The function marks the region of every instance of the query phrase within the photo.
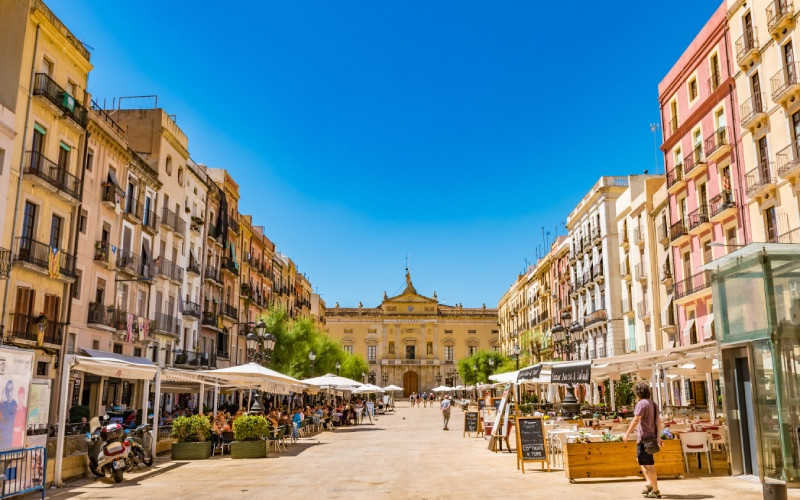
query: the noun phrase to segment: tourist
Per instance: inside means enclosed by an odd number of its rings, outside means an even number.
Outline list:
[[[447,394],[445,394],[440,405],[440,408],[442,412],[444,424],[443,430],[449,430],[448,426],[450,415],[451,405]]]
[[[412,408],[414,407],[416,400],[416,394],[414,393],[413,392],[410,396],[410,404]]]
[[[637,398],[637,403],[634,410],[634,417],[623,437],[623,441],[627,441],[630,433],[635,429],[637,433],[637,459],[646,481],[645,490],[641,493],[647,498],[662,498],[657,483],[657,475],[654,465],[654,456],[646,451],[643,441],[647,439],[657,439],[659,447],[663,445],[658,429],[659,413],[658,408],[650,398],[650,389],[647,383],[639,382],[634,387],[634,392]]]

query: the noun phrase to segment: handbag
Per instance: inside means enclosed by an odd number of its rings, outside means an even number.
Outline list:
[[[653,408],[653,413],[654,427],[656,430],[656,437],[652,438],[644,439],[642,441],[645,452],[651,455],[660,452],[660,447],[658,443],[658,429],[656,415],[656,409],[655,405],[651,399],[651,403]]]

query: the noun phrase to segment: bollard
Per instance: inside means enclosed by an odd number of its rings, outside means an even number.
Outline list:
[[[787,487],[785,483],[765,482],[763,484],[763,500],[788,500],[788,496]]]

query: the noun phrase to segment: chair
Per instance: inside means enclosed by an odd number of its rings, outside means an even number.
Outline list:
[[[727,435],[723,429],[716,428],[718,429],[711,429],[706,431],[708,438],[709,444],[712,449],[718,449],[726,454],[727,450]]]
[[[221,433],[221,439],[220,443],[221,451],[221,455],[224,455],[224,451],[227,446],[230,455],[231,444],[234,440],[234,433],[231,431],[226,431]]]
[[[269,443],[271,447],[275,449],[276,452],[280,451],[280,447],[283,446],[285,452],[286,449],[285,444],[283,441],[286,429],[285,426],[280,426],[279,428],[271,431],[268,435]]]
[[[688,460],[687,453],[706,453],[708,461],[708,465],[709,475],[712,471],[711,456],[707,432],[685,432],[680,434],[680,438],[682,450],[684,457],[685,466],[687,475],[689,472]]]

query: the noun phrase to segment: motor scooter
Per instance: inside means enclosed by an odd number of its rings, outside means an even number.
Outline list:
[[[127,472],[132,471],[134,467],[137,467],[142,464],[146,466],[152,466],[153,462],[152,449],[151,445],[152,441],[151,428],[150,424],[145,423],[128,432],[128,440],[131,444],[131,449],[127,459]]]
[[[108,415],[104,415],[102,421],[97,417],[92,418],[89,425],[90,431],[86,435],[88,442],[88,454],[90,471],[98,477],[112,477],[117,484],[123,480],[123,474],[127,466],[127,460],[130,452],[131,446],[121,425],[117,423],[107,423],[109,419]]]

